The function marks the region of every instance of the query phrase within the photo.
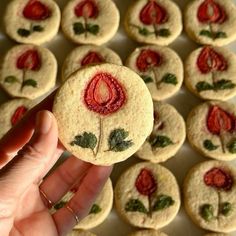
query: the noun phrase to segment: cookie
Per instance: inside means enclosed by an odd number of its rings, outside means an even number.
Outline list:
[[[54,1],[50,0],[13,0],[8,4],[4,20],[6,33],[14,40],[20,43],[42,44],[51,40],[57,33],[59,29],[61,15],[60,14],[60,10],[58,6]]]
[[[119,12],[114,2],[110,0],[71,0],[66,6],[63,11],[62,18],[61,26],[64,33],[69,39],[76,43],[83,44],[92,44],[99,45],[103,44],[107,42],[114,36],[118,29],[120,17]]]
[[[236,14],[235,16],[236,7],[232,0],[224,0],[223,2],[220,0],[194,0],[190,1],[186,8],[185,13],[185,18],[184,22],[186,31],[190,38],[197,42],[197,43],[216,46],[223,46],[228,44],[232,42],[236,39],[236,33],[235,29],[236,25]]]
[[[109,63],[113,64],[122,65],[122,63],[121,59],[117,53],[116,53],[112,50],[106,47],[97,46],[89,45],[84,45],[86,46],[81,46],[74,49],[67,57],[64,62],[62,70],[62,79],[63,81],[67,78],[73,73],[77,70],[84,66],[90,65],[92,64]]]
[[[161,103],[154,103],[154,123],[153,130],[151,134],[147,139],[141,148],[136,154],[142,159],[150,161],[156,163],[163,162],[172,157],[176,154],[183,144],[186,136],[186,131],[184,119],[182,117],[174,107],[170,105]]]
[[[127,33],[130,37],[138,42],[147,44],[168,45],[174,41],[180,34],[182,30],[182,19],[181,12],[179,8],[173,1],[167,0],[137,0],[130,6],[126,14],[125,21],[125,28]]]
[[[90,232],[81,230],[74,230],[69,234],[66,236],[96,236],[96,235]]]
[[[198,151],[205,156],[216,159],[226,161],[230,161],[236,158],[236,106],[233,104],[222,102],[211,101],[202,104],[193,109],[190,113],[187,120],[187,133],[188,139],[191,145]]]
[[[152,230],[141,230],[130,234],[129,236],[167,236],[166,234],[158,231]]]
[[[236,168],[224,162],[218,161],[208,161],[195,165],[188,173],[184,182],[184,200],[185,208],[188,214],[194,222],[196,224],[202,228],[211,231],[223,233],[228,233],[236,230],[236,211],[235,207],[236,203],[236,187],[235,183],[236,179]]]
[[[167,169],[157,164],[146,162],[139,163],[131,167],[120,176],[115,188],[115,202],[117,211],[122,218],[133,226],[144,228],[159,229],[169,224],[176,216],[180,207],[180,196],[178,184],[173,174]]]
[[[47,49],[45,48],[33,45],[17,45],[10,49],[4,57],[0,77],[0,84],[5,91],[12,97],[21,97],[30,99],[34,99],[38,97],[43,95],[48,92],[54,87],[56,82],[57,68],[57,62],[54,55]]]
[[[59,137],[66,149],[82,160],[98,165],[109,165],[126,160],[139,149],[151,132],[153,124],[153,103],[149,92],[143,81],[136,73],[125,67],[111,64],[102,64],[97,66],[87,67],[76,72],[62,85],[57,94],[54,102],[53,111],[59,126]]]

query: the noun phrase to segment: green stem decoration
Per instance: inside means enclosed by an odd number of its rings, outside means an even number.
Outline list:
[[[96,153],[94,153],[95,158],[96,157],[99,151],[102,144],[103,134],[103,121],[101,117],[99,117],[99,132],[98,143],[96,151]]]

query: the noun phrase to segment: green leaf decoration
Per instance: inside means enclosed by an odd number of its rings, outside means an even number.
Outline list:
[[[196,85],[196,88],[198,92],[206,91],[209,90],[213,90],[214,88],[211,84],[203,81],[200,81],[202,82],[198,82]]]
[[[90,33],[94,35],[97,35],[100,29],[99,25],[87,24],[86,26],[86,30]]]
[[[215,35],[215,39],[223,38],[227,38],[227,34],[224,32],[219,31],[221,32],[216,32]]]
[[[23,87],[26,86],[31,86],[35,88],[37,87],[37,82],[36,81],[32,79],[27,79],[29,80],[25,80],[23,83]]]
[[[89,213],[90,214],[96,214],[100,212],[101,212],[102,209],[101,209],[99,205],[95,204],[94,203]]]
[[[199,35],[204,36],[209,38],[213,38],[213,36],[211,32],[207,30],[201,30],[199,34]]]
[[[75,34],[78,35],[85,33],[86,29],[84,27],[82,23],[78,22],[73,24],[73,29]]]
[[[229,80],[221,79],[223,80],[220,80],[215,83],[214,84],[214,90],[220,90],[231,89],[235,88],[236,85]]]
[[[7,76],[4,81],[6,83],[12,84],[15,83],[20,83],[16,77],[14,76]]]
[[[212,205],[210,204],[205,204],[201,207],[200,212],[200,214],[203,219],[207,221],[210,221],[214,219],[215,218],[214,216],[214,212],[213,214],[214,209]]]
[[[153,211],[158,211],[166,209],[173,205],[175,202],[172,198],[172,197],[165,195],[159,195],[157,198],[156,202],[155,202],[153,207]]]
[[[168,73],[164,75],[161,81],[162,82],[167,84],[171,84],[176,85],[178,84],[177,78],[174,74]]]
[[[208,151],[212,151],[216,150],[219,146],[213,144],[212,141],[207,139],[208,140],[204,140],[203,144],[204,148],[208,150]]]
[[[159,135],[155,137],[150,139],[149,140],[150,145],[154,148],[164,148],[170,145],[173,145],[174,144],[170,138],[166,136]]]
[[[155,81],[149,76],[143,75],[141,75],[141,76],[141,77],[145,83],[151,83]]]
[[[228,202],[225,202],[224,204],[223,202],[220,213],[224,215],[225,216],[229,216],[232,211],[232,204]]]
[[[228,149],[230,153],[235,154],[236,152],[236,140],[234,140],[230,142],[227,146]]]
[[[147,36],[153,33],[151,32],[146,28],[139,28],[139,34],[144,35],[142,36]]]
[[[34,27],[33,25],[33,31],[37,32],[41,32],[45,29],[43,27],[39,25],[35,25]]]
[[[54,205],[54,209],[58,210],[64,207],[64,206],[68,203],[64,201],[60,201],[60,202]]]
[[[18,35],[20,35],[22,37],[27,37],[32,33],[30,31],[22,28],[21,28],[17,30]]]
[[[108,142],[109,146],[109,151],[120,152],[121,152],[127,149],[133,145],[133,144],[132,140],[124,140],[129,136],[129,132],[124,130],[125,129],[114,129],[110,134]]]
[[[164,28],[159,30],[158,29],[157,35],[163,37],[169,37],[171,34],[169,30],[170,29],[166,29]]]
[[[128,201],[125,206],[125,211],[130,212],[139,212],[147,214],[148,212],[143,203],[138,199],[132,199]]]

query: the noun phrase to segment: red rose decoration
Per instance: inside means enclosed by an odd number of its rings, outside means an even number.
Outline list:
[[[39,70],[41,66],[41,62],[40,57],[37,51],[32,49],[25,52],[17,59],[17,65],[16,65],[18,69],[25,70],[31,70],[35,71]]]
[[[78,17],[91,18],[95,18],[97,17],[99,12],[98,9],[96,2],[93,0],[85,0],[83,1],[82,1],[76,6],[74,11],[76,16]]]
[[[83,66],[92,64],[97,63],[95,64],[101,63],[105,61],[103,57],[99,54],[95,52],[89,52],[83,59],[81,63],[81,66]]]
[[[18,122],[24,115],[27,111],[28,110],[25,106],[21,106],[17,108],[14,113],[11,119],[11,123],[12,125],[13,126],[18,123]]]

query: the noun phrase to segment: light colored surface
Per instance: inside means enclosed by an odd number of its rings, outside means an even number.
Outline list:
[[[141,231],[137,231],[135,232],[130,234],[129,236],[167,236],[166,234],[158,231],[152,230],[139,230]]]
[[[177,178],[180,188],[183,183],[183,179],[190,168],[195,164],[206,159],[202,157],[190,147],[187,141],[175,157],[163,164],[172,171]],[[138,45],[127,37],[124,31],[123,24],[124,14],[129,5],[133,1],[129,0],[114,0],[121,12],[121,19],[122,17],[120,28],[114,39],[106,45],[120,54],[124,62],[126,58]],[[207,233],[196,226],[195,226],[186,214],[182,207],[174,221],[169,225],[161,230],[171,236],[201,236]],[[92,230],[95,233],[99,236],[127,236],[127,234],[136,230],[136,229],[123,222],[118,216],[115,210],[113,210],[109,217],[102,225]],[[174,105],[181,114],[186,118],[191,109],[202,101],[189,92],[183,87],[180,92],[170,99],[166,101],[173,105]],[[67,40],[60,32],[50,44],[45,45],[54,52],[59,62],[59,70],[67,54],[76,46]],[[197,45],[187,37],[184,32],[170,47],[178,52],[178,53],[184,61],[190,52],[197,48]],[[112,176],[113,184],[114,184],[122,171],[132,164],[138,162],[138,159],[132,158],[115,166]],[[15,44],[2,33],[0,35],[0,58],[11,47]],[[6,6],[9,0],[0,0],[0,31],[3,32],[3,28],[2,17]],[[176,0],[176,3],[183,9],[190,0]],[[0,103],[7,100],[6,94],[1,90]],[[67,1],[65,0],[59,0],[57,1],[62,10]],[[236,42],[227,47],[236,52]],[[236,236],[236,232],[229,235],[231,236]],[[235,161],[231,163],[236,166],[236,162]],[[59,73],[58,80],[60,80],[60,73]],[[236,102],[235,98],[233,101]]]

